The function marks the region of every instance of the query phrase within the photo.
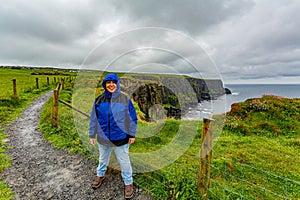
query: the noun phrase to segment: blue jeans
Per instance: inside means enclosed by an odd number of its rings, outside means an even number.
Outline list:
[[[121,169],[121,174],[125,185],[128,185],[133,183],[132,173],[132,169],[130,160],[129,155],[129,144],[124,144],[126,145],[119,146],[115,146],[114,149],[115,154]],[[104,176],[106,172],[110,157],[112,149],[112,147],[110,146],[106,146],[98,143],[100,157],[99,155],[99,164],[97,168],[97,176]]]

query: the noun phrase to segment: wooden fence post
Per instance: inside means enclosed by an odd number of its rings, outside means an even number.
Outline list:
[[[65,88],[65,84],[63,83],[65,83],[63,78],[61,79],[62,83],[62,90],[66,89]]]
[[[38,77],[37,79],[36,77],[36,89],[39,89]]]
[[[47,85],[49,86],[50,85],[49,78],[48,76],[47,78]]]
[[[12,79],[13,83],[13,88],[14,96],[16,99],[17,95],[17,90],[16,83],[16,79]]]
[[[58,84],[57,88],[52,92],[54,92],[53,101],[52,116],[52,127],[57,127],[59,126],[58,117],[58,100],[59,94],[60,84]]]
[[[213,126],[213,120],[205,118],[203,120],[203,127],[201,141],[200,162],[199,167],[199,171],[197,176],[198,180],[197,189],[198,193],[200,196],[204,196],[204,199],[207,200],[208,198],[209,189],[210,183],[210,174],[212,158],[213,137],[213,131],[214,133]]]
[[[54,83],[56,83],[56,77],[52,77],[54,78]]]

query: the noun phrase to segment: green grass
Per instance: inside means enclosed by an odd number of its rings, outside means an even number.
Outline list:
[[[55,71],[54,70],[36,69],[37,70],[29,69],[22,69],[24,68],[16,69],[0,68],[0,77],[1,75],[0,84],[0,99],[3,99],[12,97],[14,93],[13,90],[13,84],[12,79],[16,79],[17,93],[17,94],[22,96],[23,94],[30,93],[28,94],[35,93],[39,93],[38,89],[36,89],[36,78],[38,78],[39,82],[39,88],[43,88],[47,87],[47,78],[48,76],[50,85],[54,84],[54,76],[58,84],[59,79],[64,78],[75,75],[74,73],[69,73],[63,72],[54,73]],[[40,74],[44,74],[46,73],[51,74],[55,74],[53,75],[37,75]]]
[[[232,110],[227,116],[223,132],[216,142],[213,151],[210,192],[210,199],[281,199],[281,196],[293,199],[300,199],[300,163],[299,110],[299,99],[293,100],[275,97],[266,96],[253,101],[251,100],[235,105]],[[135,174],[134,181],[158,199],[202,199],[197,193],[197,175],[199,167],[202,122],[187,122],[179,120],[169,119],[160,123],[149,123],[139,120],[138,125],[137,138],[135,144],[130,146],[132,154],[142,152],[152,153],[173,142],[178,135],[180,124],[185,123],[183,132],[188,133],[189,127],[199,127],[192,143],[182,156],[170,165],[153,172]],[[90,156],[83,143],[82,137],[75,128],[74,119],[70,108],[60,105],[60,128],[53,129],[49,123],[51,115],[51,99],[43,112],[40,125],[46,137],[59,148],[66,148],[71,152],[82,153]],[[71,91],[65,91],[61,93],[61,99],[71,102]],[[82,126],[86,128],[82,132],[87,133],[88,121],[84,121]],[[85,111],[90,112],[86,103]],[[181,135],[177,140],[184,139]],[[169,157],[168,153],[162,156]]]
[[[227,115],[227,122],[224,128],[233,132],[240,135],[262,135],[272,137],[283,135],[295,135],[300,133],[300,99],[288,99],[280,97],[274,96],[263,96],[262,98],[250,99],[242,103],[237,103],[233,105],[231,111]]]
[[[287,99],[271,96],[266,96],[261,98],[249,100],[245,102],[234,105],[231,112],[227,114],[224,128],[214,147],[211,176],[210,199],[281,199],[280,195],[292,199],[299,199],[300,151],[299,125],[300,105],[299,99]],[[184,142],[186,138],[177,133],[181,131],[185,133],[195,132],[193,127],[197,127],[196,134],[192,143],[182,156],[170,165],[153,172],[135,174],[134,181],[158,199],[202,199],[197,193],[197,175],[199,167],[200,146],[202,127],[202,122],[188,122],[179,120],[169,119],[168,120],[155,123],[149,123],[139,120],[136,142],[130,148],[131,153],[154,153],[158,150],[169,145],[176,140],[173,151],[160,152],[162,157],[173,159],[172,154],[176,154],[177,150],[180,150],[180,141]],[[57,148],[67,149],[72,153],[81,153],[90,157],[97,155],[97,149],[88,146],[88,121],[79,114],[75,114],[71,109],[59,103],[59,128],[51,128],[51,117],[52,99],[50,99],[42,113],[40,128],[44,133],[46,139],[50,140]],[[77,81],[77,87],[73,90],[60,91],[60,98],[75,105],[88,114],[94,99],[103,90],[94,87],[100,82],[97,76],[92,77],[88,74]],[[150,158],[145,162],[155,165],[156,160]],[[135,102],[139,116],[143,116]],[[146,163],[141,161],[140,166],[133,167],[142,167]],[[185,125],[183,130],[181,130],[181,123]]]
[[[299,138],[291,138],[283,136],[276,138],[271,138],[264,136],[238,136],[231,133],[226,133],[218,139],[213,151],[213,158],[211,176],[210,199],[237,199],[243,197],[247,199],[282,199],[278,195],[286,196],[292,199],[300,198],[300,177],[299,179],[300,169]],[[200,136],[197,136],[187,152],[171,165],[165,168],[155,172],[143,174],[138,174],[135,178],[135,180],[152,192],[157,199],[200,199],[197,193],[197,183],[196,175],[199,168],[199,150]],[[261,190],[265,188],[266,192]]]
[[[5,142],[2,141],[8,138],[7,137],[6,134],[2,131],[0,131],[0,173],[6,168],[11,166],[11,160],[7,154],[6,155],[5,151],[7,148],[7,146]],[[10,189],[6,183],[2,182],[0,182],[0,199],[13,199],[13,193]]]
[[[265,96],[261,98],[252,99],[233,105],[231,111],[227,114],[224,129],[214,146],[211,176],[210,199],[300,199],[300,99],[289,99],[273,96]],[[130,147],[131,153],[155,153],[160,149],[174,143],[171,149],[159,152],[165,159],[173,159],[175,154],[180,151],[181,146],[191,132],[195,132],[195,127],[197,127],[193,142],[175,162],[161,169],[151,172],[134,175],[134,181],[158,199],[202,199],[197,193],[197,175],[199,167],[200,146],[202,127],[202,122],[188,122],[179,120],[169,119],[168,120],[154,123],[149,123],[139,120],[136,143]],[[20,115],[23,109],[29,105],[35,97],[50,89],[45,83],[46,79],[45,75],[30,75],[37,71],[27,70],[0,70],[1,77],[0,84],[0,111],[1,125],[12,121],[15,117]],[[45,138],[52,142],[57,148],[66,149],[71,153],[81,153],[91,158],[96,156],[97,149],[93,149],[91,153],[88,151],[87,138],[88,121],[84,118],[74,119],[73,110],[59,103],[59,128],[51,128],[52,99],[50,99],[42,113],[39,127],[44,132]],[[69,88],[60,92],[60,98],[70,103],[74,103],[87,113],[90,112],[92,100],[103,91],[99,88],[95,91],[94,87],[98,84],[99,80],[97,76],[91,77],[88,72],[83,79],[75,81],[84,88],[77,87],[75,92]],[[11,165],[10,159],[5,153],[6,145],[2,141],[6,137],[4,133],[0,131],[0,171]],[[0,199],[12,199],[13,195],[5,183],[0,183]],[[17,79],[19,98],[12,98],[12,77]],[[157,165],[155,158],[150,158],[145,162],[138,163],[134,161],[134,167],[143,167],[147,164]],[[42,89],[35,89],[35,77],[40,77]],[[143,114],[135,103],[139,115],[143,119]],[[181,131],[188,134],[184,135],[177,134]],[[47,73],[47,71],[41,71],[41,74]],[[183,123],[184,131],[180,128]],[[76,118],[81,114],[75,114]],[[91,88],[85,86],[90,84]]]
[[[0,168],[0,172],[1,172],[7,167],[11,166],[11,161],[7,154],[5,154],[5,150],[7,147],[6,143],[4,142],[3,141],[8,138],[7,137],[3,131],[0,131],[0,159],[1,163]]]
[[[295,141],[300,139],[283,136],[280,136],[276,138],[272,138],[265,136],[236,136],[231,133],[225,134],[219,140],[214,149],[213,170],[213,176],[214,182],[224,185],[232,191],[241,194],[250,199],[273,199],[281,199],[272,193],[276,193],[278,195],[286,196],[292,199],[299,198],[300,190],[299,183],[300,179],[298,174],[300,174],[300,162],[299,145],[295,145]],[[216,188],[222,189],[222,187],[211,188],[213,191],[220,195],[226,196]],[[299,188],[293,188],[292,184]],[[264,187],[267,191],[261,191]]]

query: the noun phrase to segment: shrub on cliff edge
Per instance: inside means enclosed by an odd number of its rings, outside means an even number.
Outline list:
[[[300,130],[300,99],[290,99],[272,95],[265,95],[260,98],[249,99],[244,102],[232,104],[231,111],[227,113],[224,129],[229,130],[234,133],[242,135],[263,135],[272,137],[280,135],[290,135],[299,134]]]

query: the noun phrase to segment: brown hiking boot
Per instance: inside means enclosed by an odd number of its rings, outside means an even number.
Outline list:
[[[101,186],[101,185],[105,179],[105,176],[99,177],[98,175],[93,182],[92,188],[93,187],[95,189]]]
[[[133,197],[134,193],[133,186],[133,184],[129,184],[131,185],[125,185],[125,199],[129,199]]]

